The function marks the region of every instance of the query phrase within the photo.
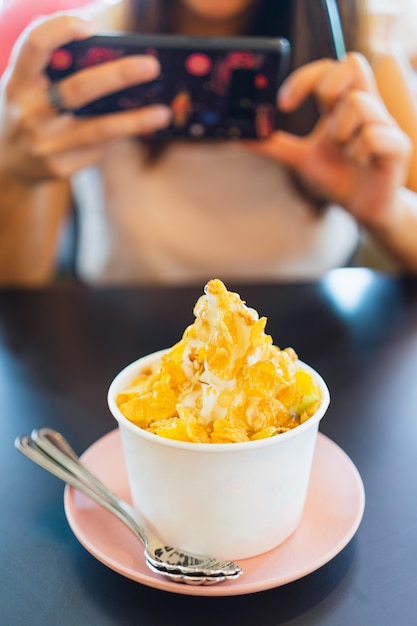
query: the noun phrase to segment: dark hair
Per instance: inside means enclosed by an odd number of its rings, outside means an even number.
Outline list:
[[[324,7],[324,0],[259,0],[258,8],[247,34],[258,36],[282,36],[287,37],[291,40],[294,47],[303,46],[308,53],[307,60],[322,57],[331,53],[330,39],[326,34]],[[128,11],[131,21],[131,29],[140,32],[169,32],[172,12],[176,0],[128,0]],[[358,47],[358,37],[361,8],[363,0],[336,0],[340,15],[346,41],[347,49],[354,49]],[[303,35],[302,40],[297,36],[300,29]]]
[[[247,33],[241,33],[256,36],[280,36],[288,38],[292,46],[291,65],[292,70],[316,59],[334,56],[334,49],[326,15],[323,0],[260,0],[255,16]],[[175,0],[129,0],[129,26],[131,31],[162,33],[171,32],[172,12]],[[360,49],[360,0],[337,0],[347,50]],[[282,123],[287,130],[302,135],[308,133],[317,121],[318,115],[315,104],[311,98],[296,112],[287,117]]]

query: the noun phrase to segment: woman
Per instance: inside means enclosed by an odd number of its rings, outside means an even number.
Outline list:
[[[370,67],[361,55],[350,53],[342,63],[326,59],[330,52],[321,2],[261,0],[137,0],[106,9],[107,28],[173,32],[194,35],[236,35],[244,33],[288,36],[292,44],[294,71],[279,93],[279,108],[288,115],[288,126],[263,142],[188,143],[174,142],[155,154],[138,137],[170,124],[170,111],[162,105],[85,121],[56,111],[48,98],[48,82],[43,72],[53,49],[73,39],[81,39],[98,30],[92,22],[58,14],[33,26],[18,43],[3,79],[0,118],[0,278],[3,283],[42,284],[53,276],[60,230],[73,194],[79,211],[80,229],[77,264],[79,277],[93,282],[168,283],[204,282],[215,275],[223,280],[292,278],[316,276],[349,260],[358,245],[358,224],[369,230],[406,269],[417,273],[417,219],[415,195],[405,189],[411,149],[409,140],[393,120],[380,99]],[[159,69],[154,59],[132,57],[85,70],[61,82],[60,91],[65,108],[74,109],[108,92],[156,77]],[[351,33],[358,32],[356,2],[339,0],[349,49],[358,47]],[[310,104],[313,95],[322,116]]]

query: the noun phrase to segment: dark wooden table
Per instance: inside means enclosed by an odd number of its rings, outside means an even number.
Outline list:
[[[320,429],[346,451],[361,472],[366,492],[366,511],[357,534],[336,557],[316,571],[285,586],[249,595],[226,597],[195,597],[156,590],[127,579],[100,563],[78,543],[67,522],[63,507],[63,483],[23,457],[13,446],[15,436],[31,431],[33,427],[48,426],[63,432],[79,453],[116,426],[105,403],[108,385],[119,369],[140,356],[175,343],[192,319],[192,308],[202,288],[91,289],[78,284],[42,290],[0,290],[0,623],[5,626],[185,625],[240,624],[253,626],[292,625],[349,626],[377,624],[381,626],[415,626],[417,618],[417,283],[416,279],[395,279],[358,269],[336,270],[319,282],[302,284],[228,285],[268,319],[267,329],[281,348],[290,345],[325,377],[331,392],[331,405]]]

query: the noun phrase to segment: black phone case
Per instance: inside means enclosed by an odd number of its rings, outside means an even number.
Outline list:
[[[276,101],[277,91],[289,68],[290,45],[287,40],[252,37],[224,38],[206,38],[165,35],[131,35],[109,34],[69,43],[53,53],[46,71],[49,78],[54,82],[83,69],[127,55],[138,54],[151,54],[158,58],[161,66],[160,76],[155,80],[134,86],[101,98],[84,106],[74,113],[80,116],[100,115],[158,103],[169,104],[173,113],[172,124],[166,129],[157,132],[152,136],[159,139],[187,138],[192,139],[251,139],[268,137],[277,126],[277,114]]]

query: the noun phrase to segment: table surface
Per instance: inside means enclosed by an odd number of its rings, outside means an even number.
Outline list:
[[[364,516],[356,535],[335,558],[311,574],[279,588],[245,595],[227,597],[196,597],[157,590],[127,579],[96,560],[77,540],[68,525],[63,506],[63,483],[26,459],[13,447],[14,437],[45,425],[62,432],[80,453],[116,426],[105,403],[109,382],[123,366],[141,356],[175,343],[193,318],[192,309],[202,287],[172,288],[91,288],[81,285],[64,285],[44,290],[0,290],[0,495],[0,623],[9,626],[99,625],[226,624],[269,626],[281,624],[347,626],[367,624],[416,626],[417,612],[417,279],[394,278],[356,268],[331,271],[322,281],[297,284],[227,285],[268,319],[267,330],[280,347],[293,346],[303,360],[315,367],[327,381],[331,394],[331,405],[319,428],[349,455],[362,476],[367,499]]]

